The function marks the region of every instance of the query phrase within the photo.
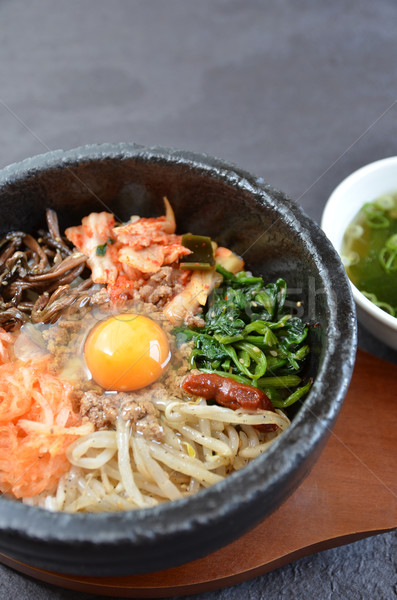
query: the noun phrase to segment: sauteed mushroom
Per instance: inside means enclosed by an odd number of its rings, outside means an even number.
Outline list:
[[[57,216],[54,210],[47,208],[46,215],[48,231],[40,230],[38,239],[24,232],[18,231],[7,233],[0,241],[0,324],[6,330],[18,329],[29,316],[33,322],[50,322],[56,319],[61,311],[78,299],[88,302],[90,297],[84,292],[92,286],[92,279],[87,279],[77,285],[70,287],[82,273],[86,265],[86,256],[73,248],[60,234]]]

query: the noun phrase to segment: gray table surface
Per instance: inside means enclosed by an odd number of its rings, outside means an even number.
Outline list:
[[[164,145],[211,154],[236,163],[291,195],[318,222],[329,193],[350,172],[371,161],[397,154],[397,71],[397,6],[394,0],[356,2],[287,0],[270,3],[259,0],[107,0],[90,0],[55,3],[50,0],[0,0],[0,167],[52,149],[67,149],[89,143],[132,141],[149,145]],[[249,598],[254,599],[389,599],[397,597],[396,533],[388,533],[308,557],[255,579],[230,588],[193,596],[201,600]],[[37,582],[0,565],[0,598],[23,599],[86,599],[95,597]],[[368,351],[396,363],[397,353],[389,350],[360,328],[359,345]]]

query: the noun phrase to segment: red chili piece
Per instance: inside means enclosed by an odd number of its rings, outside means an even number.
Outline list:
[[[182,386],[188,393],[195,395],[201,396],[208,400],[212,399],[221,405],[236,410],[240,408],[248,410],[266,410],[275,412],[270,400],[262,390],[245,384],[242,384],[232,379],[215,374],[206,374],[204,373],[196,374],[190,373],[184,380]],[[255,425],[258,430],[268,432],[277,430],[277,425],[273,424]]]

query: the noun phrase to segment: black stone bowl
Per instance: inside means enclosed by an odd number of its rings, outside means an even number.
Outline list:
[[[58,211],[61,228],[74,224],[91,211],[112,210],[119,219],[126,220],[133,214],[158,216],[163,213],[163,195],[169,198],[175,211],[179,231],[206,234],[243,256],[249,269],[270,281],[282,276],[288,282],[293,310],[310,324],[311,353],[306,374],[314,377],[314,384],[308,396],[291,411],[292,425],[274,444],[268,452],[222,482],[192,497],[149,509],[116,513],[70,515],[53,513],[4,498],[0,498],[0,552],[28,564],[58,572],[98,576],[136,574],[168,568],[203,556],[234,540],[264,519],[290,495],[308,473],[323,448],[343,401],[353,369],[356,345],[355,311],[348,282],[338,256],[320,229],[285,195],[237,167],[207,156],[157,147],[151,148],[127,144],[107,144],[68,151],[55,151],[9,166],[0,172],[0,198],[1,234],[13,229],[33,232],[43,225],[45,208],[52,207]]]

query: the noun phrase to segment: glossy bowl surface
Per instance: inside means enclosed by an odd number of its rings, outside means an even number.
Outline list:
[[[321,224],[324,231],[336,249],[340,254],[344,235],[347,227],[356,215],[364,203],[372,201],[385,194],[397,193],[397,155],[371,163],[354,172],[341,182],[330,196],[324,209]],[[352,282],[350,282],[357,309],[357,315],[360,322],[376,337],[384,343],[397,350],[397,319],[378,307],[364,296]]]
[[[354,364],[356,344],[355,309],[346,275],[336,252],[320,228],[305,215],[299,207],[282,193],[235,166],[208,156],[164,148],[147,148],[131,144],[106,144],[86,147],[66,152],[58,151],[32,158],[6,168],[0,172],[0,220],[2,233],[12,229],[34,231],[44,223],[44,209],[49,206],[58,210],[61,228],[74,224],[91,211],[112,210],[119,219],[127,220],[132,213],[146,216],[163,214],[162,196],[167,195],[174,208],[179,230],[208,235],[243,256],[249,269],[270,281],[282,275],[289,285],[291,309],[310,324],[309,340],[311,351],[305,374],[315,377],[309,396],[291,411],[292,425],[267,452],[220,483],[192,497],[153,508],[129,512],[75,515],[52,513],[0,497],[0,552],[26,563],[53,571],[89,575],[122,575],[155,571],[187,562],[205,555],[232,541],[264,519],[290,495],[310,470],[327,440],[346,393]]]

